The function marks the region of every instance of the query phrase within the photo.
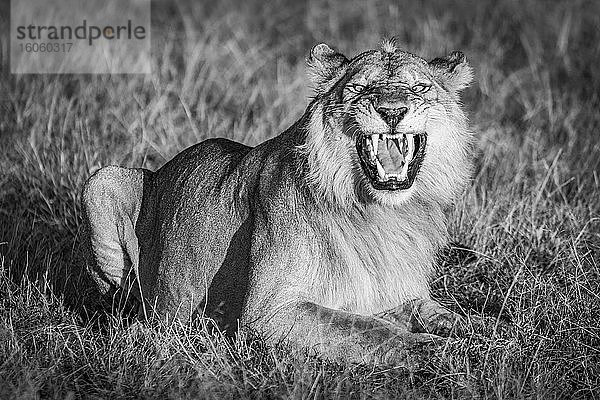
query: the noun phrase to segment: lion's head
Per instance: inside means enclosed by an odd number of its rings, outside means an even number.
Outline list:
[[[308,156],[310,179],[319,186],[319,191],[332,201],[347,203],[354,200],[371,201],[394,205],[416,196],[428,201],[435,200],[444,205],[452,200],[468,178],[472,163],[471,137],[464,112],[460,109],[458,93],[472,81],[472,71],[462,53],[454,52],[443,58],[437,58],[429,62],[415,55],[397,49],[393,41],[384,41],[380,49],[363,52],[350,60],[323,43],[312,49],[307,61],[309,74],[315,87],[315,98],[310,107],[311,113],[306,143],[303,147]]]

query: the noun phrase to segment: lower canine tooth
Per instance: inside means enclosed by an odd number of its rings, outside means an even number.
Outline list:
[[[401,171],[400,174],[400,180],[404,180],[407,179],[408,175],[408,162],[406,162],[403,166]]]
[[[380,162],[377,159],[376,161],[377,169],[380,180],[385,180],[385,176],[386,174],[384,169]]]
[[[374,162],[376,158],[375,154],[371,148],[369,151],[369,155],[371,162]]]

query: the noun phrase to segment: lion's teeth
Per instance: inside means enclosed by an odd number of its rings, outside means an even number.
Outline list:
[[[380,160],[376,160],[377,169],[380,180],[385,180],[386,173],[383,167],[379,161]]]
[[[376,156],[378,153],[378,147],[379,139],[379,135],[375,134],[377,135],[371,135],[371,139],[373,147],[374,153]]]

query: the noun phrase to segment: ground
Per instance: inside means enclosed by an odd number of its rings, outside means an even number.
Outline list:
[[[156,3],[153,12],[153,75],[125,75],[10,75],[0,50],[0,270],[0,398],[73,398],[77,397],[184,398],[596,398],[600,397],[600,97],[600,5],[592,1],[471,1],[457,2],[311,1],[304,5],[292,0],[225,2]],[[297,359],[281,348],[267,349],[258,338],[240,337],[232,343],[212,331],[207,320],[192,326],[131,325],[116,317],[92,321],[81,314],[80,300],[85,294],[79,249],[81,230],[80,187],[87,176],[101,166],[111,163],[155,169],[189,145],[217,135],[254,145],[279,133],[301,115],[310,96],[302,60],[312,45],[324,41],[349,55],[377,45],[382,36],[397,35],[400,47],[430,58],[462,49],[475,69],[476,82],[462,97],[479,142],[474,179],[455,208],[449,210],[451,240],[471,250],[451,250],[440,256],[440,267],[432,284],[435,295],[456,311],[484,318],[484,324],[471,324],[465,336],[432,353],[430,363],[415,371],[326,363],[313,358]],[[7,3],[2,1],[0,49],[7,49]]]

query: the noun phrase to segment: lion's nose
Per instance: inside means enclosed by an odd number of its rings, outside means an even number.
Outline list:
[[[398,107],[380,106],[375,109],[392,129],[402,120],[408,111],[408,107]]]

